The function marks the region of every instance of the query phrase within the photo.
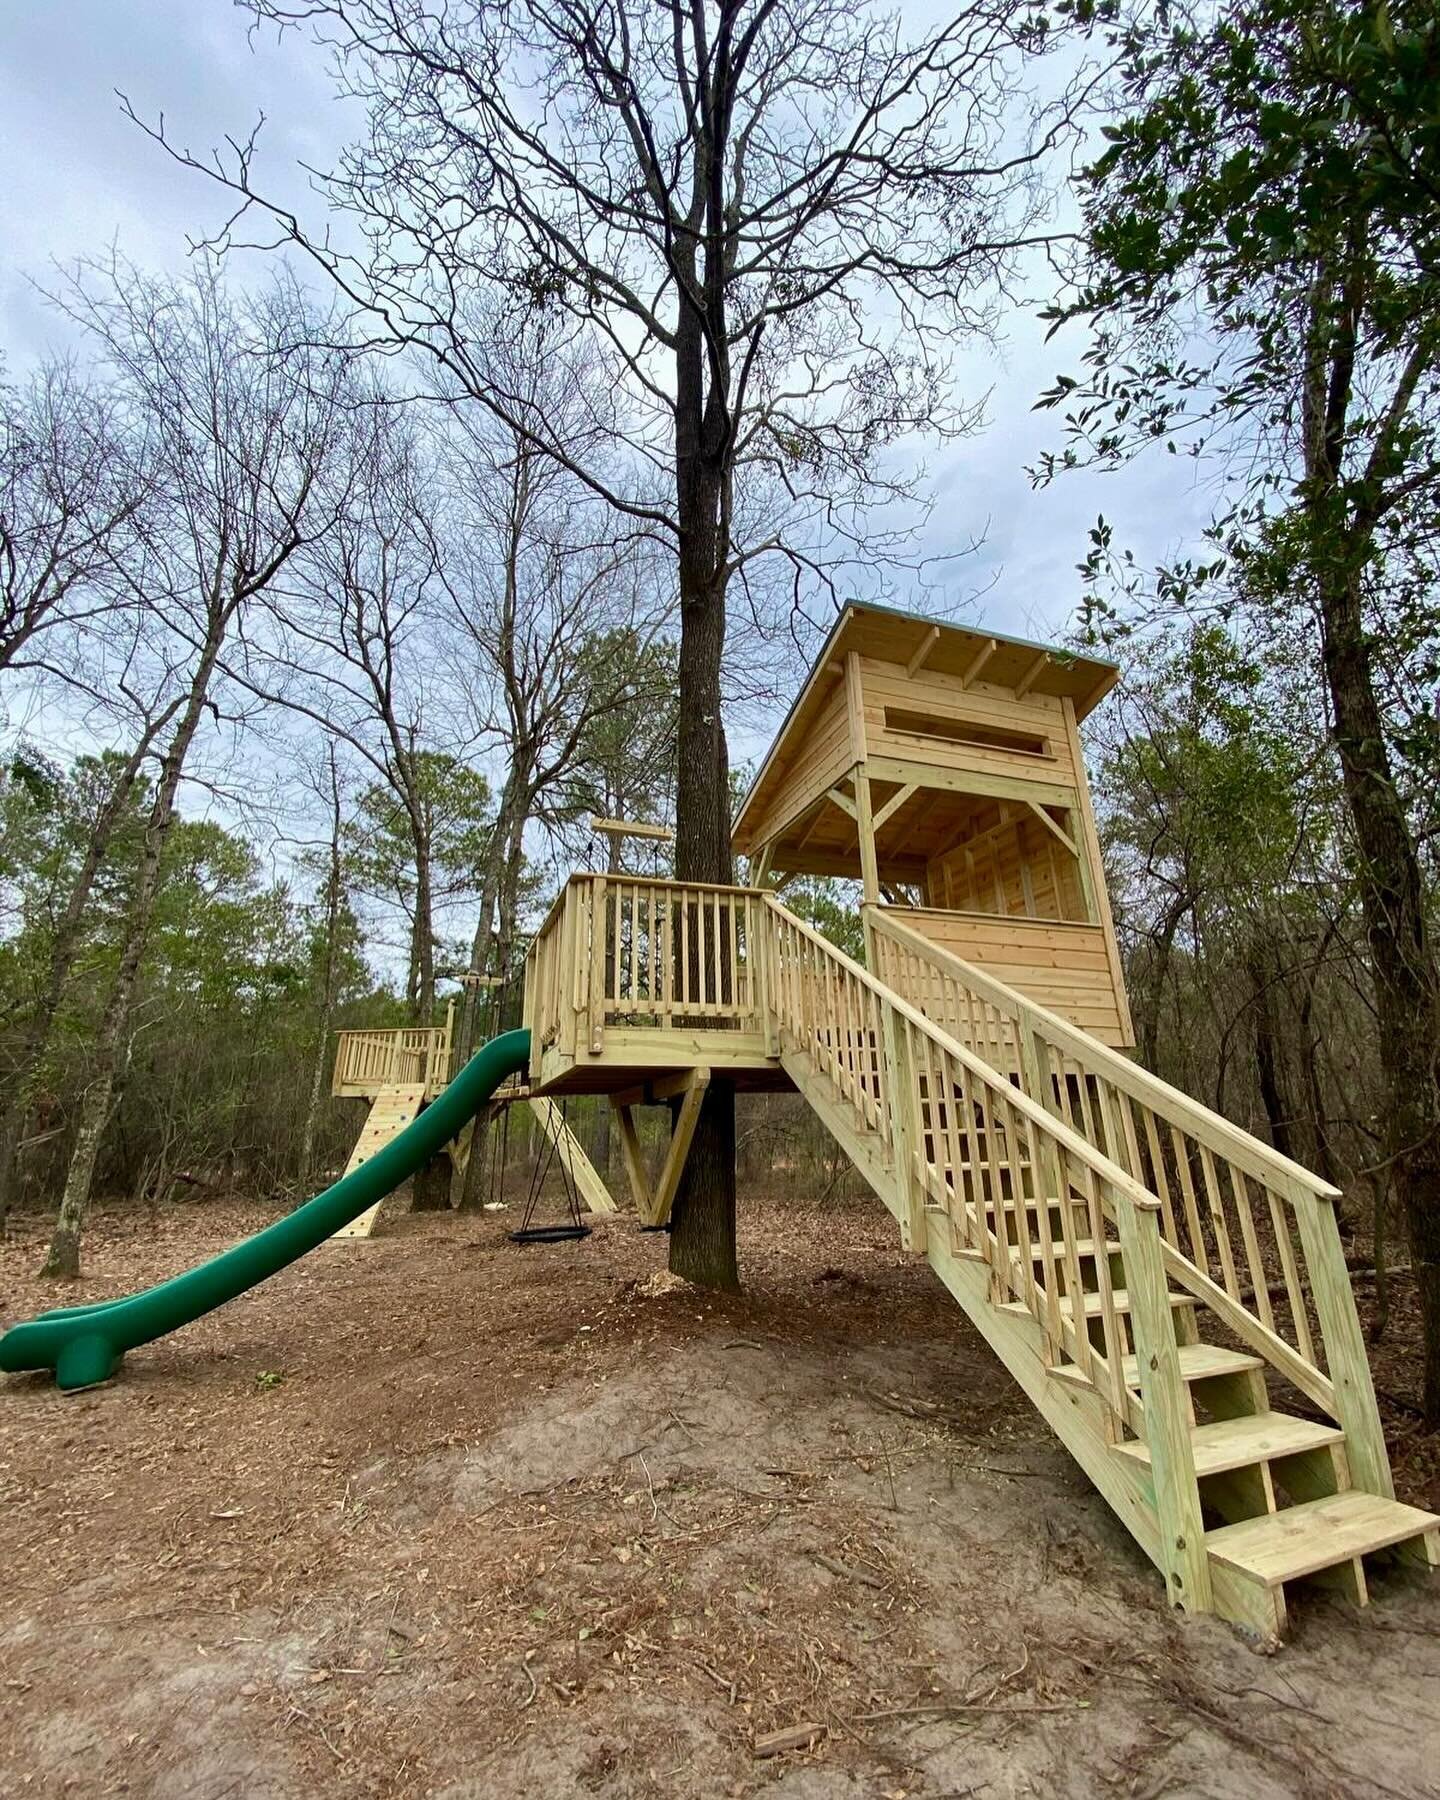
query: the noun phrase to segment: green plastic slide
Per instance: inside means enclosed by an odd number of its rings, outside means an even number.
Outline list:
[[[528,1066],[530,1031],[518,1028],[496,1037],[480,1048],[440,1095],[406,1128],[365,1163],[288,1216],[193,1270],[135,1295],[97,1305],[51,1311],[11,1329],[0,1340],[0,1371],[54,1370],[59,1388],[73,1391],[100,1383],[115,1373],[126,1352],[174,1330],[257,1285],[314,1248],[405,1181],[458,1134],[506,1078]]]

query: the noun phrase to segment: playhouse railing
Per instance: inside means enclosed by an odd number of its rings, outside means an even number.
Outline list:
[[[540,1050],[556,1043],[572,1052],[601,1054],[608,1028],[760,1032],[760,997],[752,963],[752,947],[762,896],[748,888],[583,873],[571,875],[537,935],[527,961],[527,1010]]]
[[[1095,1145],[1156,1198],[1169,1278],[1204,1302],[1242,1340],[1345,1428],[1356,1485],[1387,1496],[1393,1491],[1370,1371],[1335,1215],[1340,1190],[1060,1017],[923,937],[886,909],[872,906],[865,910],[877,975],[943,1030],[960,1033],[1019,1081],[1027,1095]]]
[[[450,1020],[443,1025],[382,1030],[350,1030],[338,1032],[331,1092],[336,1095],[372,1095],[388,1085],[417,1085],[436,1092],[448,1082],[451,1051]]]

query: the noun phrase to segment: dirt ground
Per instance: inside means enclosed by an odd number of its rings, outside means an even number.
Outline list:
[[[39,1377],[4,1378],[0,1409],[0,1794],[270,1800],[299,1795],[596,1796],[1146,1796],[1434,1795],[1440,1792],[1440,1608],[1421,1584],[1380,1585],[1367,1613],[1319,1591],[1295,1608],[1293,1643],[1266,1659],[1217,1622],[1172,1616],[1144,1559],[923,1265],[902,1258],[880,1207],[856,1201],[816,1209],[747,1197],[741,1210],[746,1296],[720,1302],[661,1280],[665,1240],[611,1220],[581,1244],[520,1249],[505,1240],[511,1217],[402,1216],[370,1243],[330,1245],[216,1315],[132,1356],[118,1382],[68,1399]],[[97,1218],[78,1299],[107,1297],[174,1272],[267,1221],[263,1209],[209,1206]],[[0,1250],[0,1312],[8,1321],[57,1301],[34,1280],[41,1228],[26,1221]],[[1404,1497],[1439,1500],[1436,1450],[1393,1409]],[[809,1746],[759,1758],[756,1740],[793,1726]]]

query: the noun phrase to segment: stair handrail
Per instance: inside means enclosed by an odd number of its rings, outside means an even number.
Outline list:
[[[867,1081],[879,1093],[882,1131],[895,1154],[898,1211],[917,1175],[945,1211],[950,1232],[988,1264],[992,1283],[1020,1299],[1041,1331],[1047,1363],[1070,1359],[1110,1410],[1119,1436],[1127,1426],[1146,1442],[1150,1455],[1157,1531],[1154,1552],[1176,1603],[1207,1610],[1210,1580],[1179,1350],[1165,1275],[1158,1198],[1111,1159],[769,894],[763,971],[767,1011],[816,1067],[826,1047],[834,1089],[843,1094],[848,1060],[850,1098],[864,1104]],[[1124,1368],[1127,1341],[1109,1281],[1106,1219],[1116,1223],[1130,1287],[1130,1319],[1141,1405],[1134,1402]],[[785,942],[787,933],[831,970],[815,1009],[791,1004]],[[1080,1279],[1073,1204],[1084,1204],[1099,1284],[1092,1295]],[[1018,1239],[1016,1246],[985,1223],[988,1209],[1002,1230],[1007,1172]],[[1038,1255],[1028,1225],[1024,1180],[1027,1168],[1035,1185]],[[840,987],[846,981],[868,995],[877,1016],[870,1022]],[[1101,1344],[1091,1342],[1091,1300],[1096,1301]],[[844,1016],[831,1020],[825,1008],[838,993]],[[1056,1205],[1050,1202],[1051,1162],[1056,1163]],[[866,1082],[854,1083],[857,1056],[862,1056]],[[1058,1254],[1051,1222],[1052,1209],[1061,1223]],[[926,1155],[927,1141],[937,1147],[934,1166]],[[921,1243],[931,1252],[928,1225]]]
[[[1344,1191],[1198,1101],[1055,1012],[894,917],[894,909],[871,905],[865,909],[873,929],[888,935],[940,966],[949,967],[969,981],[975,992],[1003,1011],[1016,1025],[1039,1024],[1073,1056],[1081,1057],[1139,1098],[1166,1111],[1168,1116],[1227,1144],[1227,1153],[1254,1163],[1257,1179],[1265,1179],[1262,1169],[1321,1198],[1340,1200]]]
[[[1236,1334],[1345,1428],[1354,1483],[1372,1493],[1393,1496],[1393,1481],[1368,1359],[1334,1210],[1341,1190],[1060,1016],[895,918],[892,910],[869,905],[864,911],[873,935],[924,961],[1004,1015],[1016,1030],[1021,1079],[1047,1100],[1070,1105],[1062,1075],[1080,1073],[1095,1080],[1098,1127],[1124,1156],[1160,1200],[1162,1246],[1167,1276],[1209,1306]],[[1254,1218],[1248,1182],[1258,1185],[1268,1204],[1279,1277],[1272,1280]],[[1227,1215],[1235,1213],[1242,1258],[1250,1273],[1250,1292],[1243,1290]],[[1271,1300],[1272,1285],[1290,1309],[1295,1342],[1285,1336]],[[1277,1200],[1288,1205],[1299,1240],[1299,1257]],[[1194,1141],[1201,1176],[1193,1177],[1185,1137]],[[1222,1173],[1228,1173],[1232,1204],[1225,1206]],[[1169,1156],[1157,1123],[1159,1119],[1170,1131]],[[1104,1083],[1119,1097],[1107,1102]],[[1178,1191],[1172,1195],[1167,1159]]]
[[[877,998],[944,1049],[988,1087],[1004,1091],[1004,1098],[1033,1124],[1141,1211],[1159,1213],[1160,1199],[1104,1153],[1022,1090],[1012,1087],[1000,1073],[893,988],[841,950],[772,895],[766,894],[767,908],[876,994]],[[772,991],[769,1002],[776,1007],[778,998]]]

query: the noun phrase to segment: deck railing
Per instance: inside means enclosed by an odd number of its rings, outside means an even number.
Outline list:
[[[578,873],[570,878],[532,944],[526,970],[526,1016],[531,1020],[538,1052],[556,1043],[575,1052],[601,1054],[607,1028],[760,1031],[760,995],[752,959],[754,931],[762,896],[750,888]]]
[[[1169,1278],[1209,1306],[1233,1333],[1346,1428],[1353,1470],[1369,1492],[1391,1492],[1370,1372],[1335,1215],[1340,1190],[1076,1027],[915,932],[884,908],[869,908],[866,916],[878,975],[942,1028],[987,1046],[986,1057],[1013,1074],[1030,1097],[1097,1147],[1156,1199]]]
[[[374,1095],[382,1087],[394,1085],[423,1085],[428,1090],[437,1090],[448,1081],[451,1049],[449,1020],[445,1025],[387,1030],[349,1030],[339,1032],[331,1091],[336,1095]]]

